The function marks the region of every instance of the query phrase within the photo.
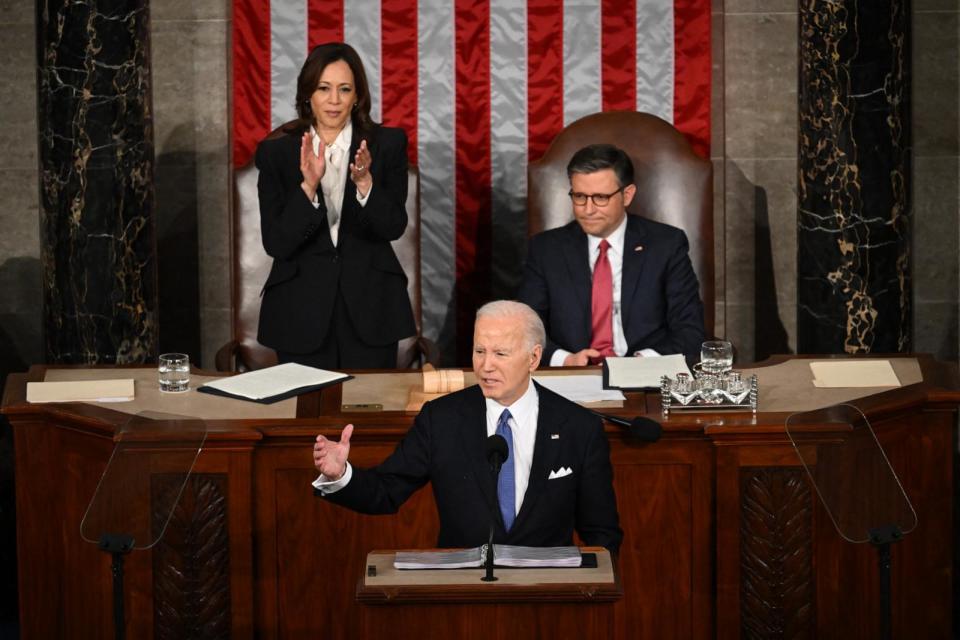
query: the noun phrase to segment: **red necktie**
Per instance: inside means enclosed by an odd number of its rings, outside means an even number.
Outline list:
[[[604,238],[599,245],[599,255],[595,264],[593,274],[591,307],[592,315],[592,338],[590,347],[600,352],[602,357],[615,355],[613,348],[613,334],[612,330],[613,310],[613,283],[612,270],[607,255],[609,244]]]

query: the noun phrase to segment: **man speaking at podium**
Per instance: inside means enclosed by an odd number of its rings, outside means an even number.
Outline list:
[[[599,419],[583,408],[531,381],[531,373],[539,366],[546,334],[539,316],[527,305],[511,301],[494,301],[477,310],[472,365],[478,384],[427,403],[397,448],[381,465],[371,469],[357,469],[348,462],[353,425],[345,426],[338,442],[318,435],[314,448],[314,463],[321,476],[313,483],[317,494],[334,503],[368,514],[394,513],[419,488],[431,481],[440,521],[439,548],[476,547],[487,543],[490,521],[494,519],[494,543],[530,546],[564,546],[573,544],[574,529],[585,544],[618,551],[622,538],[613,486],[608,443]],[[496,481],[485,455],[485,441],[496,433],[508,442],[508,456]]]

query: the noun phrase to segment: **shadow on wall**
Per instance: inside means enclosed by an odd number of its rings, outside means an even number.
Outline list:
[[[781,319],[778,302],[776,276],[773,255],[769,208],[766,190],[751,182],[736,163],[731,162],[727,188],[743,220],[742,224],[734,227],[733,232],[740,230],[734,241],[728,243],[726,253],[728,257],[734,256],[727,264],[728,272],[737,271],[748,279],[747,273],[752,274],[752,282],[740,282],[743,299],[734,301],[745,308],[752,308],[752,327],[742,327],[746,333],[740,336],[747,344],[734,346],[742,347],[743,361],[762,361],[771,355],[791,353],[786,329]],[[748,265],[740,264],[740,269],[730,268],[734,261],[747,261]],[[728,211],[727,220],[731,220],[732,211]],[[731,288],[728,282],[728,295]],[[750,317],[744,316],[745,321]]]
[[[755,361],[761,361],[775,354],[791,354],[786,330],[781,319],[778,304],[775,267],[773,261],[768,201],[766,191],[753,184],[754,196],[754,261],[755,265],[754,288],[755,312]]]
[[[32,364],[42,362],[42,325],[40,260],[30,257],[17,257],[5,261],[0,267],[0,291],[5,292],[0,302],[0,383],[5,385],[7,374],[25,371]],[[12,432],[5,418],[0,418],[0,509],[0,637],[15,637],[18,613],[17,604],[14,462]]]
[[[197,170],[203,161],[196,152],[186,151],[161,152],[161,149],[191,149],[194,145],[192,128],[178,125],[159,148],[154,169],[158,281],[159,353],[174,352],[188,353],[193,362],[200,364],[201,350],[199,264],[199,189],[203,188],[197,177]]]

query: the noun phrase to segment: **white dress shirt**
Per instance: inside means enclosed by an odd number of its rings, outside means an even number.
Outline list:
[[[485,399],[486,409],[487,437],[495,434],[500,416],[505,409],[509,409],[511,416],[509,423],[512,431],[513,441],[515,488],[515,516],[519,511],[528,485],[535,443],[539,408],[538,394],[532,381],[528,381],[528,386],[524,394],[511,405],[507,407],[490,398]]]
[[[313,203],[315,207],[319,208],[319,194],[323,195],[331,238],[334,246],[338,245],[338,234],[341,216],[341,208],[351,160],[350,155],[350,147],[352,140],[352,123],[349,119],[332,144],[326,146],[324,154],[326,166],[325,172],[321,179],[319,192],[314,198]],[[313,150],[315,154],[319,154],[320,137],[315,128],[311,127]],[[357,190],[357,202],[364,207],[371,193],[361,197]]]
[[[513,435],[514,470],[515,478],[515,514],[519,512],[528,485],[535,443],[539,408],[538,394],[532,380],[528,380],[528,388],[520,398],[508,407],[490,399],[486,399],[486,429],[488,437],[495,434],[498,420],[504,409],[509,409],[511,414],[510,425]],[[311,484],[325,495],[336,492],[348,484],[352,476],[352,466],[348,461],[344,474],[340,479],[331,480],[321,475]]]

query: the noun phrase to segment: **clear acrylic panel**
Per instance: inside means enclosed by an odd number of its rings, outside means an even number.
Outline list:
[[[203,420],[153,412],[144,412],[132,416],[118,431],[115,448],[81,523],[81,535],[86,541],[97,544],[107,535],[132,536],[134,549],[151,548],[162,536],[186,483],[206,437],[206,426]]]
[[[820,409],[792,414],[786,421],[787,432],[829,515],[841,536],[852,543],[869,542],[871,530],[893,526],[905,535],[917,525],[916,514],[865,415],[855,405],[841,404]]]

